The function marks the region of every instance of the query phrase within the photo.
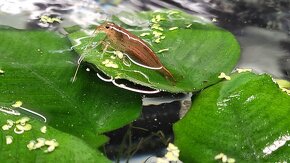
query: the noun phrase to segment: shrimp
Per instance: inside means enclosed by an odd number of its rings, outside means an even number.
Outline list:
[[[103,32],[107,35],[105,39],[107,42],[106,48],[108,45],[110,46],[116,50],[126,53],[128,56],[133,58],[143,65],[146,65],[142,67],[144,67],[157,70],[162,74],[166,77],[165,78],[175,83],[176,81],[172,74],[167,68],[163,66],[159,59],[152,49],[149,47],[147,43],[146,43],[135,35],[123,28],[113,23],[109,22],[106,22],[95,28],[97,29],[95,30],[99,32]]]

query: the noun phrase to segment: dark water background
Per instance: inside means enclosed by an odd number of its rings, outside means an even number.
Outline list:
[[[111,16],[122,11],[140,11],[155,10],[163,8],[178,9],[182,10],[193,15],[199,15],[232,32],[236,37],[240,43],[242,51],[242,55],[237,67],[242,68],[251,68],[258,73],[269,73],[275,78],[282,78],[290,80],[290,1],[288,0],[173,0],[169,1],[151,0],[104,0],[100,1],[88,0],[26,0],[22,1],[14,0],[0,0],[0,25],[5,25],[20,29],[25,29],[46,28],[50,30],[61,31],[63,27],[74,25],[79,25],[84,28],[90,25],[96,24],[97,21],[107,19]],[[124,137],[129,134],[133,144],[137,146],[140,140],[144,140],[134,158],[129,162],[140,162],[150,155],[162,155],[162,150],[168,140],[173,141],[172,124],[178,120],[183,113],[190,105],[190,95],[178,94],[168,94],[164,93],[151,96],[144,96],[143,102],[144,105],[141,117],[130,125],[107,134],[111,139],[109,143],[105,146],[105,150],[108,156],[113,159],[117,159],[119,150],[122,149],[124,154],[128,148],[126,145],[122,147],[120,145]],[[62,18],[62,23],[46,24],[39,22],[39,18],[44,15]]]

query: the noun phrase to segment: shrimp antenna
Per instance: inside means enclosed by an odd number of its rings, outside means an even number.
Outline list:
[[[110,17],[112,20],[112,14],[107,14],[106,18],[105,19],[106,22],[110,21],[109,20]]]
[[[80,56],[77,62],[78,62],[77,65],[77,66],[76,70],[72,79],[72,83],[75,82],[76,78],[80,65],[80,64],[84,58],[83,54],[82,56]]]
[[[94,38],[97,37],[97,36],[99,32],[98,31],[97,35],[91,38],[85,48],[85,54],[80,56],[77,62],[77,66],[76,70],[72,79],[72,83],[75,82],[78,71],[81,63],[85,57],[86,53],[88,49],[88,46],[91,45]],[[95,29],[92,34],[93,35],[96,33],[97,29]],[[99,45],[98,43],[97,46]]]

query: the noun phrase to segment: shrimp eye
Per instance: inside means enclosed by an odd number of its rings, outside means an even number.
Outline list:
[[[105,26],[106,29],[109,29],[109,26]]]

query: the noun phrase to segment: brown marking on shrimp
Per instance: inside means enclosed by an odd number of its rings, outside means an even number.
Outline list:
[[[159,59],[152,49],[148,46],[148,44],[138,37],[125,29],[113,23],[109,22],[106,22],[97,27],[96,26],[96,31],[101,31],[105,33],[106,34],[106,38],[105,39],[109,42],[110,46],[114,48],[119,51],[123,52],[127,54],[131,57],[135,59],[142,64],[149,67],[153,69],[156,69],[168,79],[169,79],[174,82],[176,82],[175,78],[173,76],[169,70],[163,66]]]

